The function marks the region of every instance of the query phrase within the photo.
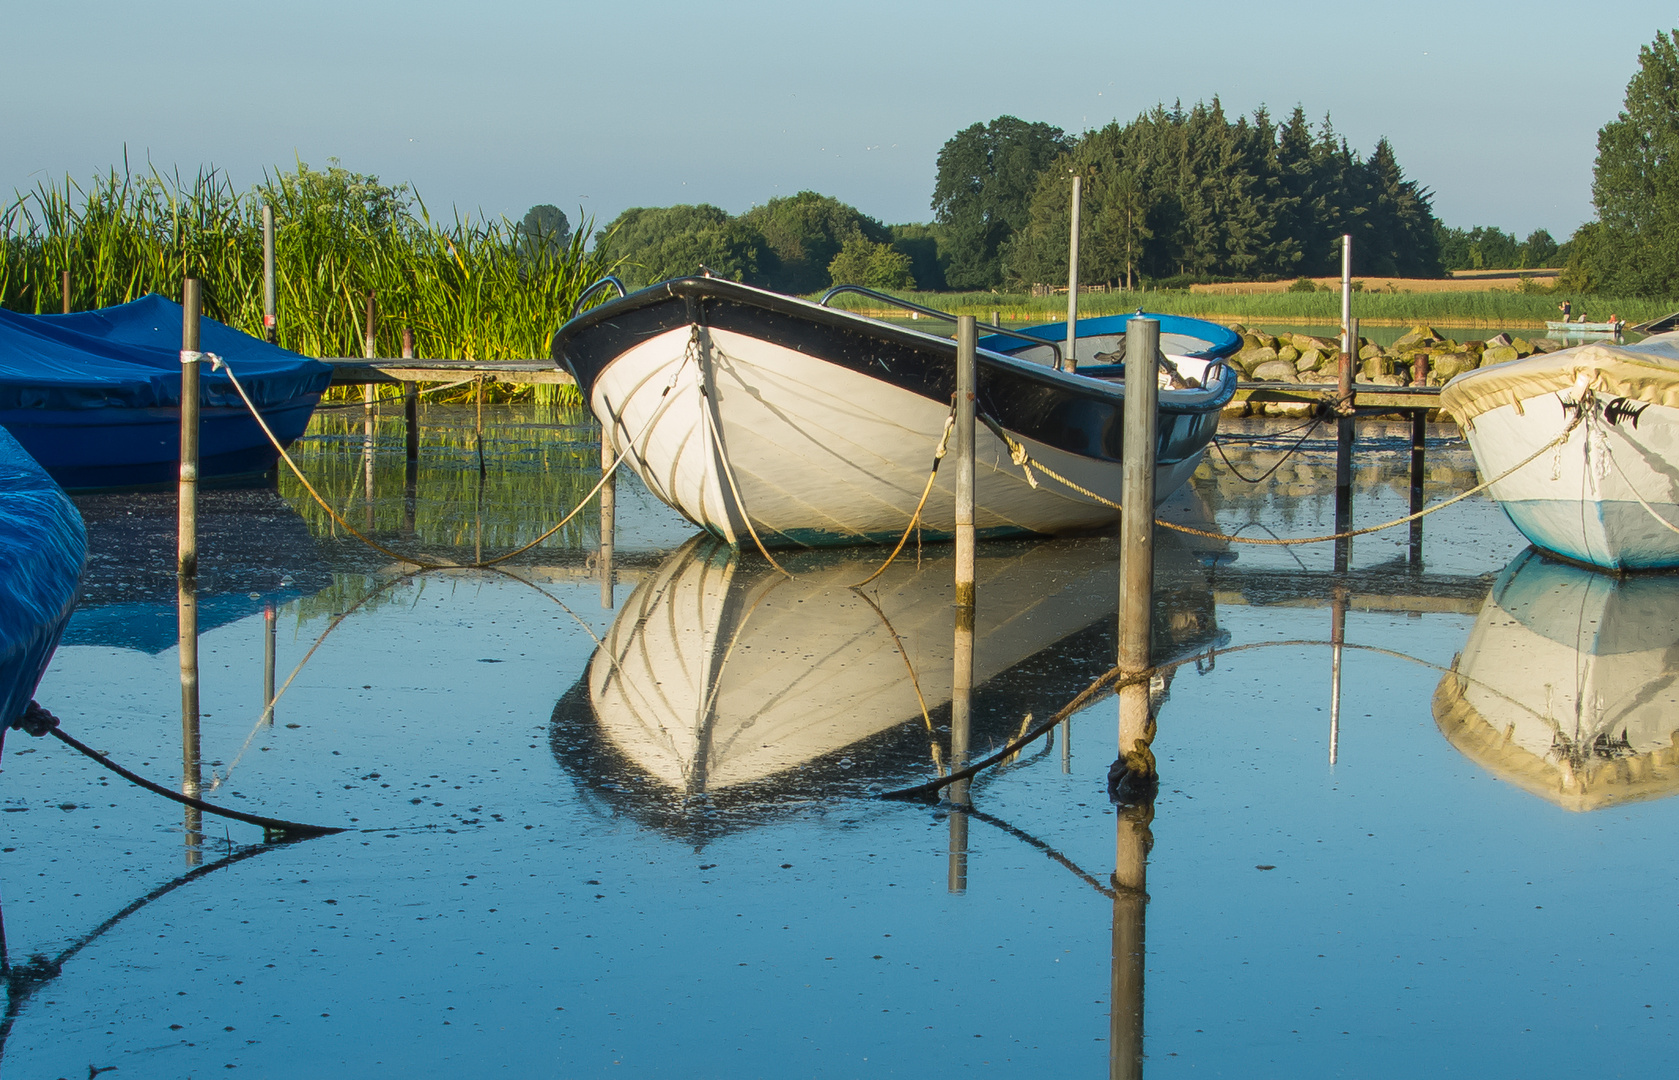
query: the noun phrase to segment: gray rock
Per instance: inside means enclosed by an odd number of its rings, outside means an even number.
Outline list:
[[[1379,376],[1392,376],[1394,369],[1393,361],[1389,357],[1377,355],[1364,360],[1360,366],[1361,374],[1366,381],[1372,381]]]
[[[1486,348],[1490,348],[1509,345],[1513,344],[1511,337],[1506,333],[1500,333],[1494,337],[1486,340],[1484,344]]]
[[[1361,347],[1358,352],[1358,356],[1360,360],[1367,360],[1373,357],[1382,357],[1387,355],[1381,347],[1373,344],[1366,344]]]
[[[1301,355],[1299,350],[1292,345],[1285,345],[1277,350],[1278,354],[1278,359],[1293,362],[1297,361]]]
[[[1283,360],[1275,359],[1258,365],[1252,371],[1252,378],[1257,381],[1275,381],[1296,382],[1300,381],[1294,364]]]
[[[1397,349],[1439,340],[1439,336],[1433,328],[1426,325],[1417,325],[1396,341],[1391,348]]]
[[[1519,358],[1519,351],[1512,345],[1504,344],[1487,348],[1481,356],[1482,365],[1491,365],[1515,360]]]

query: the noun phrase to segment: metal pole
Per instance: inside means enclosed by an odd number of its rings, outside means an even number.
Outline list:
[[[955,445],[955,499],[954,522],[956,553],[956,584],[955,601],[958,608],[973,608],[976,602],[975,579],[975,395],[977,379],[976,341],[978,336],[974,316],[959,316],[957,320],[956,389],[954,437]]]
[[[614,605],[613,591],[614,587],[613,560],[615,537],[615,489],[616,473],[603,483],[600,495],[600,546],[599,561],[601,577],[601,604],[603,609],[610,610]],[[615,460],[615,452],[610,429],[603,423],[601,438],[601,459],[603,472],[611,468]]]
[[[1151,746],[1155,728],[1150,709],[1148,679],[1140,677],[1152,664],[1150,635],[1154,573],[1154,510],[1158,388],[1159,320],[1134,317],[1127,322],[1123,425],[1119,664],[1123,677],[1137,677],[1142,680],[1121,687],[1119,694],[1120,759],[1113,772],[1115,791],[1144,796],[1151,794],[1157,782]]]
[[[969,815],[961,809],[952,809],[948,819],[949,837],[947,875],[947,891],[952,894],[964,894],[967,888],[968,862]]]
[[[274,720],[273,707],[275,696],[276,638],[276,610],[271,602],[265,606],[264,617],[264,638],[263,717],[271,726]]]
[[[1341,301],[1341,319],[1343,352],[1357,352],[1350,344],[1356,339],[1356,332],[1349,338],[1351,311],[1351,278],[1352,238],[1350,234],[1344,234],[1342,238],[1342,278]]]
[[[262,208],[263,246],[263,323],[266,340],[273,344],[277,341],[277,321],[275,267],[275,236],[273,207],[265,203]]]
[[[183,794],[196,797],[201,790],[198,631],[196,580],[198,564],[197,529],[197,498],[199,439],[199,362],[201,293],[199,280],[188,278],[183,281],[182,368],[180,403],[177,582],[178,586],[178,647],[182,704]],[[198,864],[201,821],[198,809],[188,807],[184,823],[188,865]]]
[[[61,282],[62,298],[62,313],[67,314],[71,312],[71,284],[70,271],[67,269],[62,272]]]
[[[1073,371],[1077,368],[1076,347],[1076,334],[1078,306],[1080,221],[1082,177],[1075,174],[1072,179],[1069,255],[1067,334],[1064,361],[1064,370]]]

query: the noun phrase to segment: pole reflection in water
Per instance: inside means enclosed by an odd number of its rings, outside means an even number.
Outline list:
[[[193,798],[200,797],[202,784],[201,763],[196,577],[184,573],[179,576],[177,605],[178,612],[182,702],[182,793]],[[184,826],[187,866],[197,866],[200,859],[202,836],[201,812],[193,807],[185,807]]]
[[[1331,658],[1331,688],[1329,750],[1329,764],[1336,764],[1338,759],[1339,719],[1341,700],[1345,623],[1349,602],[1347,586],[1339,583],[1334,586],[1332,595]]]
[[[1110,1035],[1110,1080],[1133,1080],[1142,1076],[1144,1052],[1144,1006],[1146,884],[1147,861],[1152,844],[1153,804],[1120,808],[1117,815],[1115,868],[1113,882]]]
[[[599,564],[601,579],[601,604],[603,609],[610,610],[614,605],[613,559],[615,536],[615,497],[616,477],[615,473],[606,478],[600,491]],[[603,472],[612,468],[616,459],[610,431],[603,426],[601,440],[601,463]]]
[[[264,664],[263,687],[263,719],[272,726],[274,720],[273,705],[275,694],[276,628],[276,613],[273,603],[267,603],[264,609]]]
[[[950,767],[953,772],[967,768],[972,732],[972,704],[975,609],[968,605],[958,604],[955,610],[951,712]],[[969,780],[955,781],[946,789],[947,797],[953,808],[949,818],[949,857],[948,888],[953,894],[966,891],[967,874],[968,818],[962,809],[969,805]]]

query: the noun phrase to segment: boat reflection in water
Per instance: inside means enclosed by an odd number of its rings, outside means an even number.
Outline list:
[[[551,733],[554,753],[588,787],[637,820],[696,839],[754,820],[775,807],[923,779],[948,766],[955,622],[952,547],[905,551],[874,583],[853,590],[885,558],[882,550],[809,550],[782,557],[791,577],[710,537],[696,537],[667,558],[629,597],[579,682],[556,706]],[[987,543],[978,552],[971,754],[976,757],[1020,734],[1026,715],[1049,716],[1114,663],[1118,576],[1118,545],[1105,537]],[[1158,552],[1154,655],[1163,660],[1206,648],[1218,638],[1211,591],[1201,555],[1186,544],[1162,544]]]
[[[1668,575],[1619,578],[1550,560],[1529,548],[1495,582],[1453,672],[1441,680],[1432,702],[1437,725],[1455,747],[1493,774],[1569,810],[1582,811],[1679,793],[1679,621],[1679,577]]]

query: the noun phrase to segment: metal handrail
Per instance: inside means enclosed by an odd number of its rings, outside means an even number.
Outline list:
[[[627,289],[618,277],[611,275],[607,275],[584,290],[575,303],[570,318],[575,318],[589,298],[606,286],[610,285],[617,289],[620,298],[627,296]]]
[[[899,308],[954,323],[957,317],[949,313],[903,300],[886,293],[856,285],[839,285],[828,290],[819,301],[820,306],[827,307],[831,298],[842,293],[852,293],[883,301]],[[1059,346],[1054,342],[991,324],[980,323],[976,324],[995,333],[1025,341],[1038,346],[1048,346],[1052,351],[1056,369],[1063,370],[1062,354]]]

